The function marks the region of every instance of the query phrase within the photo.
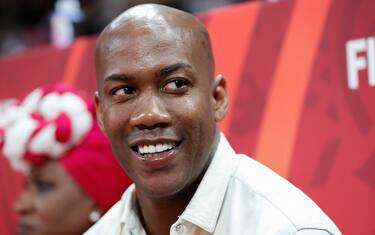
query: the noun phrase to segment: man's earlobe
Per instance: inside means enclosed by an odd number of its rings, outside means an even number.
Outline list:
[[[220,74],[215,77],[214,86],[214,90],[213,95],[215,102],[215,121],[217,122],[223,120],[226,114],[228,107],[228,100],[226,88],[226,82],[224,78],[221,74]]]
[[[104,134],[106,134],[103,123],[102,118],[102,110],[100,98],[99,93],[97,90],[95,93],[95,104],[97,120],[99,126],[101,130]]]

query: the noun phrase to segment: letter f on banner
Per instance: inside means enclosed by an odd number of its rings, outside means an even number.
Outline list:
[[[365,38],[359,39],[351,40],[346,43],[346,57],[347,63],[348,83],[349,89],[353,90],[359,88],[359,78],[358,74],[359,70],[363,70],[367,68],[368,72],[368,81],[370,86],[375,86],[375,37],[370,37],[366,40]],[[367,56],[367,61],[366,57],[357,55],[361,52],[366,52]]]

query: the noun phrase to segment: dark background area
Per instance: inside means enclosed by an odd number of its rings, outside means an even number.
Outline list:
[[[210,10],[210,9],[240,2],[244,2],[244,0],[191,0],[187,1],[177,0],[159,0],[155,1],[135,0],[15,0],[2,0],[0,3],[0,56],[4,56],[22,52],[31,47],[40,45],[53,44],[53,39],[51,36],[52,27],[51,22],[51,17],[56,11],[58,2],[69,1],[80,3],[78,9],[80,10],[81,16],[79,20],[75,20],[72,23],[74,30],[74,37],[85,35],[91,35],[99,33],[112,19],[128,8],[141,3],[157,3],[167,5],[193,13]]]

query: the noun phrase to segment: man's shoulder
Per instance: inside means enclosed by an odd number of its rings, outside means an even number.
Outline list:
[[[229,187],[240,189],[241,190],[232,190],[241,194],[246,194],[246,198],[252,198],[255,200],[249,200],[243,204],[253,207],[252,202],[256,201],[260,213],[271,213],[277,214],[297,230],[307,228],[314,228],[332,231],[338,231],[335,225],[329,218],[307,195],[283,178],[267,167],[245,155],[240,154],[236,156],[239,158],[238,167],[234,173]]]

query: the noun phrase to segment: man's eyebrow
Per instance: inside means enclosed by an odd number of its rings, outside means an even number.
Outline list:
[[[169,65],[161,69],[158,73],[159,76],[165,76],[170,74],[182,68],[192,68],[191,65],[188,64],[183,62],[179,62],[171,65]]]
[[[112,74],[110,75],[103,80],[106,81],[115,81],[126,82],[130,81],[134,79],[133,77],[125,74]]]

